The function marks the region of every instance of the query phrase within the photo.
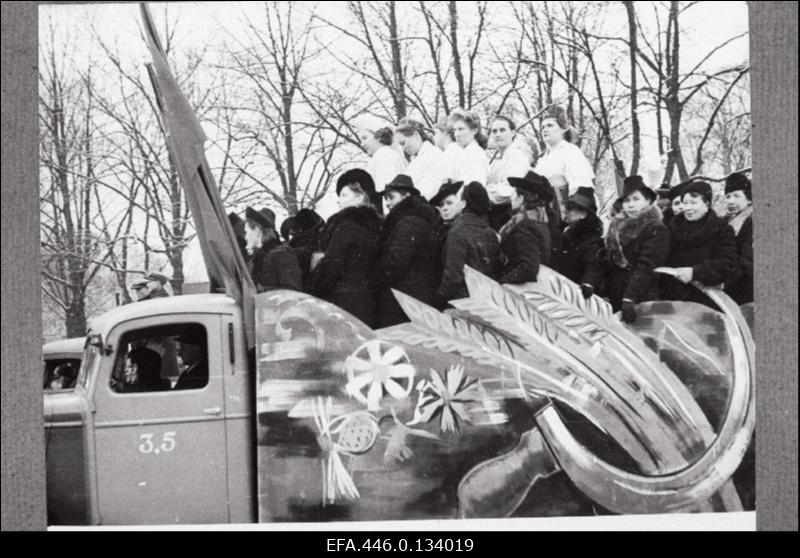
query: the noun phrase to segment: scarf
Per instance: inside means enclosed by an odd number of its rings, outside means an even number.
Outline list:
[[[753,208],[751,205],[744,209],[744,210],[728,219],[728,224],[733,228],[736,235],[738,236],[741,229],[747,219],[751,216],[753,212]]]
[[[501,237],[505,238],[518,223],[527,218],[539,223],[547,224],[548,220],[546,208],[543,206],[523,211],[516,211],[506,224],[500,229],[499,234]]]
[[[656,205],[651,205],[634,217],[627,217],[623,211],[611,221],[606,239],[606,243],[611,260],[613,264],[624,269],[628,268],[630,264],[624,254],[624,247],[637,238],[644,228],[652,222],[661,222],[662,216],[660,211]]]

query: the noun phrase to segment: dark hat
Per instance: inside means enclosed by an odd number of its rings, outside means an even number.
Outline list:
[[[449,196],[457,194],[463,185],[462,181],[455,182],[449,181],[441,185],[437,193],[430,199],[430,203],[434,206],[438,206]]]
[[[336,192],[338,196],[344,186],[355,183],[359,184],[360,188],[369,196],[372,196],[375,192],[375,184],[371,175],[365,170],[358,168],[354,168],[345,172],[338,178],[336,186]]]
[[[262,208],[261,210],[257,211],[251,207],[247,207],[245,213],[246,219],[251,220],[267,229],[274,229],[276,221],[275,213],[268,208]]]
[[[670,188],[668,196],[670,201],[674,201],[675,198],[682,197],[683,189],[684,191],[685,186],[689,184],[689,182],[682,182]]]
[[[143,280],[148,281],[157,281],[163,286],[168,282],[168,278],[162,274],[158,273],[149,273],[143,277]]]
[[[301,208],[292,219],[290,230],[292,234],[296,234],[308,231],[323,223],[324,221],[320,215],[310,208]]]
[[[669,184],[663,183],[656,191],[658,199],[669,199],[671,190]]]
[[[595,201],[594,189],[587,187],[579,187],[575,193],[569,197],[566,203],[567,209],[571,205],[577,206],[579,208],[587,211],[591,213],[596,213],[597,209]]]
[[[480,216],[488,215],[491,206],[489,197],[487,192],[483,185],[477,182],[471,182],[462,188],[462,198],[465,203],[465,210]]]
[[[547,178],[529,170],[523,178],[515,177],[508,177],[509,184],[514,187],[531,193],[537,196],[542,202],[549,203],[553,198],[553,190]]]
[[[748,200],[752,200],[752,184],[749,178],[745,175],[743,173],[735,172],[726,177],[725,182],[725,188],[724,190],[725,194],[740,190],[744,192]]]
[[[656,193],[650,188],[644,184],[643,178],[639,175],[633,175],[624,179],[623,184],[623,192],[618,199],[623,200],[630,195],[637,191],[641,192],[646,199],[651,203],[655,201],[657,197]]]
[[[385,185],[384,196],[391,190],[410,193],[413,196],[417,196],[421,193],[416,189],[410,176],[403,174],[398,174],[392,181]]]
[[[295,218],[291,216],[282,222],[280,229],[280,233],[281,237],[288,241],[293,227]]]
[[[712,188],[707,182],[701,181],[694,181],[686,184],[682,191],[681,195],[682,199],[686,194],[690,193],[701,196],[706,202],[710,204],[712,200],[713,194]]]
[[[205,332],[202,328],[192,327],[175,336],[175,340],[182,343],[197,345],[204,345],[206,336]]]
[[[241,218],[238,214],[234,212],[230,212],[228,215],[228,219],[230,223],[234,228],[241,223],[242,223],[242,219]]]

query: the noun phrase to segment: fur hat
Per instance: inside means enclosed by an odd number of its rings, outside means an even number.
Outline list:
[[[744,192],[747,199],[752,201],[752,183],[743,173],[735,172],[726,177],[725,182],[725,188],[724,190],[725,194],[740,190]]]
[[[575,194],[570,196],[566,203],[566,207],[575,206],[590,213],[596,213],[597,209],[595,201],[595,194],[593,188],[585,187],[579,187]]]
[[[462,192],[462,198],[465,203],[465,210],[469,211],[480,216],[488,215],[490,208],[490,200],[487,192],[484,186],[477,182],[471,182],[464,186]]]
[[[385,185],[383,196],[387,195],[391,190],[402,192],[406,192],[414,196],[420,195],[420,193],[414,185],[411,177],[404,174],[398,174],[392,181]]]
[[[707,204],[711,204],[713,193],[711,186],[707,182],[701,181],[694,181],[685,185],[681,194],[681,198],[685,197],[685,195],[690,193],[692,194],[701,196]]]
[[[644,184],[643,178],[639,175],[633,175],[624,179],[623,184],[623,191],[618,200],[624,201],[625,198],[638,191],[651,203],[655,201],[657,197],[656,193],[650,188]]]
[[[456,195],[463,185],[463,182],[455,182],[449,181],[441,185],[437,193],[430,199],[430,202],[433,206],[437,207],[448,197],[452,195]]]
[[[356,182],[364,192],[370,197],[374,195],[375,191],[375,184],[373,178],[365,169],[355,168],[345,172],[338,178],[336,186],[336,193],[339,195],[343,187]]]
[[[553,191],[548,179],[532,171],[528,171],[525,176],[521,178],[517,177],[508,177],[509,184],[514,187],[531,193],[535,195],[546,204],[553,200]]]
[[[247,207],[245,213],[246,219],[251,220],[263,227],[267,229],[275,229],[276,219],[275,214],[270,208],[263,208],[257,211],[251,207]]]

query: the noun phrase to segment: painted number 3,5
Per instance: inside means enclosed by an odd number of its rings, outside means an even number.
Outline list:
[[[142,434],[139,437],[140,443],[138,447],[140,453],[148,454],[152,453],[157,455],[163,452],[172,452],[175,448],[175,431],[165,432],[162,437],[159,444],[157,440],[154,444],[153,439],[155,435],[150,433]]]

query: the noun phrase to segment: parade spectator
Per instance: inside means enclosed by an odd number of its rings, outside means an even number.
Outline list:
[[[591,165],[579,147],[571,142],[575,139],[576,131],[571,127],[565,110],[560,107],[553,107],[543,115],[541,122],[541,137],[546,147],[545,151],[537,162],[534,169],[536,173],[546,177],[556,189],[556,194],[559,204],[563,210],[566,199],[581,187],[594,189],[594,173]]]
[[[454,137],[456,142],[462,149],[457,164],[457,175],[455,179],[464,183],[476,182],[482,185],[487,183],[489,167],[489,160],[485,150],[488,142],[482,131],[479,117],[473,112],[462,110],[457,110],[452,112],[449,117],[452,127]]]
[[[725,292],[739,304],[745,304],[754,301],[753,276],[753,222],[752,185],[750,180],[742,173],[733,173],[725,179],[725,191],[728,223],[733,229],[736,236],[738,259],[737,272],[735,278],[730,281],[726,281]]]
[[[490,161],[487,188],[491,204],[489,216],[491,227],[498,231],[511,216],[512,210],[510,201],[514,193],[514,189],[509,183],[509,177],[523,177],[530,169],[530,160],[529,155],[522,151],[516,141],[516,125],[510,117],[499,115],[491,122],[490,133],[492,141],[497,150]]]
[[[292,219],[289,232],[291,238],[287,244],[294,250],[302,274],[304,290],[307,286],[312,256],[319,248],[321,236],[325,223],[321,216],[310,208],[301,208]]]
[[[370,158],[366,166],[366,170],[370,175],[377,188],[372,193],[371,203],[379,213],[383,214],[383,209],[381,195],[384,185],[391,181],[395,176],[404,172],[407,165],[406,161],[401,150],[393,145],[394,135],[393,129],[387,126],[380,127],[376,123],[363,121],[359,130],[359,139]]]
[[[258,211],[249,206],[245,213],[245,227],[246,247],[251,256],[249,267],[252,278],[258,292],[280,289],[302,290],[302,273],[296,256],[291,248],[280,243],[275,226],[275,215],[268,207]]]
[[[464,208],[464,202],[460,195],[460,191],[463,185],[461,182],[446,182],[440,186],[439,190],[435,196],[431,198],[430,203],[439,210],[440,220],[437,230],[440,239],[443,243],[446,232],[452,224],[455,218],[460,215]]]
[[[375,187],[372,177],[364,169],[351,169],[341,175],[337,181],[336,188],[340,210],[330,217],[321,234],[320,245],[321,252],[312,256],[309,289],[312,294],[330,302],[349,313],[371,327],[376,327],[377,321],[375,263],[380,253],[381,220],[372,203]]]
[[[669,229],[671,240],[669,255],[666,265],[671,268],[673,274],[664,276],[661,281],[663,298],[669,300],[692,301],[716,308],[707,296],[688,283],[695,281],[706,286],[719,286],[734,276],[738,257],[737,252],[736,237],[732,228],[726,221],[711,210],[712,196],[711,186],[707,182],[697,181],[685,186],[682,194],[683,212],[671,220]]]
[[[407,294],[424,303],[432,305],[436,303],[436,288],[439,281],[437,259],[439,248],[435,228],[438,216],[436,210],[421,197],[410,176],[398,175],[384,190],[388,212],[383,226],[381,255],[376,268],[380,288],[378,300],[378,327],[385,327],[409,321],[392,292],[393,289]]]
[[[249,257],[246,249],[245,230],[245,224],[243,219],[239,215],[234,212],[228,213],[228,219],[233,229],[235,238],[240,251],[246,262]]]
[[[132,289],[135,293],[138,301],[142,301],[160,298],[169,297],[169,293],[166,291],[165,286],[168,281],[167,277],[159,273],[148,273],[139,280],[132,284]]]
[[[558,270],[563,275],[580,286],[583,297],[587,299],[600,290],[603,274],[602,264],[600,260],[599,254],[603,247],[603,226],[596,213],[597,211],[593,190],[581,187],[574,195],[570,196],[566,204],[566,221],[567,225],[562,236],[562,248]]]
[[[499,261],[499,244],[497,233],[489,227],[488,216],[490,204],[487,192],[480,183],[472,182],[462,187],[461,194],[464,204],[464,210],[454,221],[447,235],[442,253],[443,271],[441,283],[437,291],[439,306],[444,306],[448,301],[469,296],[464,276],[464,266],[467,265],[488,276],[496,277]]]
[[[498,278],[498,282],[516,284],[536,281],[540,263],[548,263],[551,250],[551,240],[546,206],[552,199],[551,188],[546,178],[529,171],[523,178],[509,177],[508,180],[514,188],[514,193],[511,198],[511,205],[514,212],[511,218],[500,230],[501,267]]]
[[[446,116],[441,118],[435,126],[434,143],[444,153],[445,167],[445,176],[444,180],[452,182],[458,181],[458,167],[462,153],[462,149],[456,142],[453,134],[452,123],[449,118]]]
[[[436,194],[438,188],[447,179],[447,162],[443,151],[436,147],[422,123],[410,118],[403,118],[398,124],[396,131],[398,144],[409,158],[409,162],[404,174],[410,177],[424,199],[428,200]]]
[[[667,227],[674,217],[682,213],[682,192],[687,183],[681,183],[670,188],[668,193],[669,205],[667,209],[662,212],[663,221]]]
[[[636,303],[658,299],[658,279],[654,271],[656,267],[663,266],[669,256],[670,240],[669,231],[662,221],[662,217],[658,207],[654,205],[657,194],[645,184],[639,175],[626,178],[623,185],[623,192],[618,200],[621,204],[621,212],[614,217],[610,224],[606,238],[607,274],[605,293],[611,303],[614,311],[621,311],[623,320],[628,323],[633,323],[636,319]]]
[[[142,392],[163,391],[171,389],[171,384],[169,380],[161,377],[162,359],[158,352],[149,348],[139,347],[132,350],[127,355],[129,371],[126,371],[126,377],[132,377],[136,379],[132,385],[126,385],[126,391]]]
[[[294,220],[294,216],[288,216],[282,223],[280,227],[280,236],[285,243],[289,243],[292,236],[291,231],[293,224]]]

